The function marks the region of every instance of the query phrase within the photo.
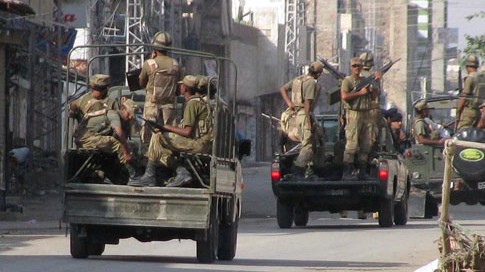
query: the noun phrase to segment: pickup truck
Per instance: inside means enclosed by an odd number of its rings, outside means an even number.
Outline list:
[[[411,187],[409,211],[410,217],[421,218],[431,218],[438,215],[438,207],[441,202],[445,159],[443,155],[443,146],[424,145],[415,143],[405,151],[406,163],[410,173]],[[450,204],[455,205],[462,203],[473,205],[480,203],[485,205],[485,183],[483,179],[485,172],[483,161],[483,151],[476,149],[458,147],[453,160],[452,188],[450,188]],[[455,119],[454,114],[458,100],[458,96],[436,96],[425,99],[430,108],[429,112],[433,119],[426,120],[436,133],[443,137],[454,137],[460,140],[476,142],[485,142],[485,133],[480,129],[472,128],[455,132],[454,127]],[[466,158],[466,154],[479,154],[477,158]],[[423,100],[418,98],[413,105]]]
[[[178,154],[178,158],[193,175],[192,185],[187,187],[137,187],[127,186],[128,174],[115,155],[93,150],[77,148],[73,142],[72,133],[76,121],[71,118],[66,118],[65,160],[64,221],[69,224],[70,238],[70,251],[73,258],[84,258],[103,254],[106,244],[118,244],[119,240],[132,237],[141,242],[164,241],[175,239],[190,239],[196,241],[196,254],[199,261],[205,263],[213,262],[217,258],[221,260],[232,260],[236,254],[238,227],[242,202],[242,177],[240,159],[250,153],[250,142],[236,138],[236,101],[231,108],[223,107],[219,100],[222,94],[217,94],[208,102],[213,112],[214,136],[211,154]],[[171,53],[177,57],[201,57],[214,60],[219,66],[221,59],[207,53],[170,48]],[[104,61],[113,55],[98,55],[88,62],[93,64],[97,59]],[[236,88],[224,92],[236,97]],[[78,76],[74,75],[74,86],[83,86],[77,80]],[[109,181],[99,175],[102,171]],[[136,44],[128,46],[141,46]],[[212,79],[219,82],[217,78]]]
[[[337,213],[344,210],[351,210],[369,212],[379,212],[378,222],[381,227],[390,227],[394,225],[405,225],[408,219],[407,206],[408,195],[410,187],[408,172],[404,162],[404,157],[395,148],[389,127],[384,127],[379,138],[379,145],[369,165],[369,174],[374,179],[367,181],[342,181],[342,161],[344,146],[344,141],[341,136],[338,115],[318,115],[316,119],[318,126],[323,128],[324,136],[316,140],[324,145],[317,145],[313,167],[313,175],[302,179],[297,179],[291,175],[290,169],[299,151],[298,145],[284,153],[275,155],[271,167],[272,190],[276,198],[277,212],[277,223],[280,228],[291,228],[293,224],[297,226],[307,226],[310,211],[327,211],[331,213]]]

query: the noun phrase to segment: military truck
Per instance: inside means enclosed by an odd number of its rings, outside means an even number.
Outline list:
[[[331,213],[337,213],[344,210],[371,212],[379,212],[378,222],[381,227],[390,227],[394,225],[406,225],[408,217],[407,203],[410,187],[408,171],[404,163],[404,157],[396,150],[389,126],[384,127],[380,134],[378,146],[375,151],[368,166],[368,174],[372,177],[370,180],[342,181],[342,163],[344,147],[344,140],[338,115],[316,115],[316,125],[324,131],[316,140],[316,146],[314,163],[311,168],[312,172],[304,178],[298,178],[293,176],[290,170],[293,163],[299,152],[300,144],[285,152],[275,154],[271,167],[271,183],[273,192],[276,198],[277,214],[277,223],[280,228],[290,228],[294,225],[302,227],[307,225],[309,218],[309,212],[318,211],[327,211]]]
[[[211,154],[201,154],[179,153],[178,158],[193,175],[192,185],[188,187],[137,187],[127,186],[128,174],[117,158],[116,154],[108,154],[96,150],[80,149],[75,146],[72,136],[76,121],[66,117],[65,160],[65,183],[63,220],[69,224],[70,240],[70,252],[73,258],[85,258],[103,254],[106,244],[118,244],[119,240],[132,237],[141,242],[164,241],[175,239],[190,239],[196,241],[197,258],[200,262],[209,263],[217,260],[231,260],[235,257],[241,205],[242,177],[240,159],[250,153],[250,141],[236,139],[236,87],[225,91],[221,86],[222,79],[212,78],[218,87],[214,98],[208,97],[212,112],[214,136]],[[198,59],[201,68],[204,60],[210,60],[220,66],[223,61],[233,68],[227,71],[236,74],[238,68],[229,60],[220,58],[208,53],[191,51],[174,48],[166,48],[174,58],[181,60],[187,57]],[[88,61],[88,70],[93,74],[103,72],[92,65],[97,60],[106,63],[108,59],[121,54],[96,55]],[[77,79],[82,77],[76,74],[68,74],[68,82],[73,82],[73,86],[85,86]],[[235,102],[227,107],[222,105],[221,100],[225,94]],[[201,71],[195,71],[187,67],[187,74],[201,74]],[[140,45],[134,44],[129,46],[147,48],[151,45]],[[110,48],[109,45],[95,47],[101,52],[103,47]],[[150,51],[139,52],[148,56]],[[74,47],[72,52],[84,47]]]
[[[443,155],[443,146],[424,145],[413,143],[413,145],[405,151],[406,164],[409,169],[411,181],[411,189],[409,201],[409,207],[410,217],[423,218],[431,218],[438,215],[438,207],[441,202],[445,159]],[[472,205],[479,203],[485,204],[485,185],[482,178],[485,174],[483,165],[483,151],[475,149],[468,149],[458,148],[453,160],[454,172],[452,178],[452,188],[450,188],[450,203],[454,205],[465,203]],[[484,132],[480,129],[472,128],[456,132],[454,128],[456,108],[458,97],[454,96],[436,96],[426,98],[431,118],[426,120],[434,132],[433,137],[455,137],[460,140],[480,142],[485,142]],[[477,158],[466,158],[467,153],[471,155],[478,154]],[[414,112],[408,123],[412,127]],[[424,100],[418,99],[412,105]]]

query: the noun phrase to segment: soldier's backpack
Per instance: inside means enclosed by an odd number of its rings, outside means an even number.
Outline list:
[[[172,59],[172,67],[167,69],[159,69],[158,65],[154,59],[146,60],[154,74],[154,89],[150,92],[152,92],[152,102],[159,104],[167,104],[174,103],[176,95],[177,85],[177,81],[179,77],[179,66],[176,60]]]
[[[472,100],[473,105],[477,107],[483,103],[485,102],[485,72],[483,71],[475,74],[474,79],[474,87],[473,94],[477,96]]]

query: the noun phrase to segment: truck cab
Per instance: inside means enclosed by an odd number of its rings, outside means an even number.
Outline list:
[[[431,218],[438,215],[438,207],[441,203],[445,161],[443,153],[444,146],[418,144],[414,142],[405,152],[406,164],[410,172],[411,181],[410,206],[410,216],[418,218]],[[481,184],[484,173],[480,171],[483,167],[483,158],[476,161],[465,158],[466,151],[459,148],[453,159],[452,185],[450,189],[450,204],[455,205],[462,203],[473,205],[480,203],[485,204],[485,184]],[[436,137],[446,137],[469,141],[484,142],[485,138],[482,129],[471,128],[461,131],[455,131],[454,127],[458,97],[454,96],[437,96],[425,99],[428,105],[431,118],[425,120],[433,130]],[[481,150],[469,149],[472,154],[484,154]],[[418,99],[412,104],[414,105],[424,99]],[[409,123],[412,124],[413,116]]]

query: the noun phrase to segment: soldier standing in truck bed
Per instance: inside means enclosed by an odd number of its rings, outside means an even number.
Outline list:
[[[365,86],[359,90],[353,91],[354,87],[358,84],[361,79],[362,64],[359,58],[352,58],[350,63],[351,67],[351,75],[346,77],[342,82],[341,91],[341,95],[343,106],[346,111],[346,121],[345,132],[346,142],[343,160],[343,173],[342,180],[364,180],[368,179],[367,170],[368,157],[372,147],[372,122],[369,112],[371,108],[371,99],[375,99],[379,94],[379,90]],[[357,152],[358,158],[359,176],[355,175],[354,168],[354,158]],[[379,75],[375,74],[377,80],[381,79]]]
[[[318,77],[323,73],[323,64],[318,61],[311,63],[311,64],[306,75],[299,76],[291,80],[280,88],[280,92],[290,111],[294,112],[296,115],[296,119],[295,124],[297,128],[302,147],[301,150],[292,167],[291,172],[295,177],[304,177],[309,163],[313,161],[313,139],[314,135],[312,127],[313,112],[320,93],[320,88],[317,82]],[[287,93],[290,90],[292,94],[290,99]]]
[[[167,51],[162,47],[171,45],[172,40],[169,34],[165,32],[157,32],[154,36],[152,42],[153,49],[151,58],[144,62],[139,78],[139,82],[140,86],[145,87],[146,93],[143,115],[143,118],[162,124],[168,124],[173,125],[175,122],[175,109],[177,82],[180,77],[180,71],[178,62],[167,55]],[[145,125],[143,125],[140,134],[143,143],[149,143],[151,136],[151,130]]]
[[[468,74],[465,80],[463,92],[460,95],[460,99],[458,100],[457,113],[457,131],[466,128],[474,126],[480,117],[479,109],[479,105],[485,102],[485,72],[478,72],[479,60],[477,56],[473,55],[469,55],[467,58],[465,63]]]

